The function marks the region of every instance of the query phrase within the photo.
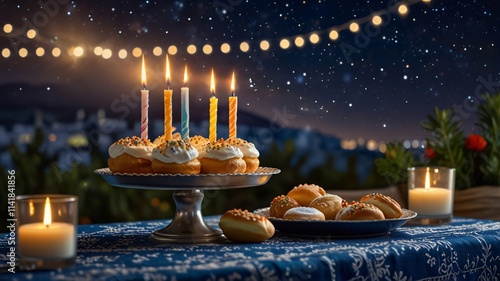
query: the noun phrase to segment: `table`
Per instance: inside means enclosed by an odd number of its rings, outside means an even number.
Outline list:
[[[165,221],[148,221],[94,225],[79,225],[78,238],[78,255],[75,267],[51,271],[0,273],[0,280],[99,280],[308,280],[497,280],[500,276],[500,222],[496,221],[456,218],[450,225],[434,227],[413,226],[403,227],[385,236],[354,239],[302,239],[276,234],[273,238],[263,243],[253,244],[234,244],[230,242],[218,244],[161,246],[151,243],[148,239],[151,232],[165,225]],[[6,263],[8,247],[6,238],[8,234],[1,234],[0,249],[0,260],[3,267]],[[220,216],[210,216],[205,218],[208,224],[216,227]]]

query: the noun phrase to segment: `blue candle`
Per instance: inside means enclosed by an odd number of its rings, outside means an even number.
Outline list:
[[[182,139],[189,139],[189,89],[187,86],[187,66],[185,67],[184,78],[184,87],[181,88],[181,135]]]

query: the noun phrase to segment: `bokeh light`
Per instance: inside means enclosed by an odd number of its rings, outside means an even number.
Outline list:
[[[43,47],[38,47],[35,52],[37,56],[42,57],[45,53],[45,51]]]
[[[125,59],[126,58],[128,54],[126,50],[125,49],[121,49],[118,53],[118,57],[121,59]]]
[[[379,16],[377,15],[373,17],[372,20],[372,24],[376,26],[380,25],[382,22],[382,18]]]
[[[37,34],[35,30],[33,29],[31,29],[27,31],[26,35],[29,39],[33,39],[36,35]]]
[[[59,57],[61,54],[61,49],[57,47],[56,47],[52,49],[52,55],[55,57]]]
[[[339,34],[336,30],[332,30],[331,32],[330,30],[329,36],[331,40],[337,40],[339,36]]]
[[[102,57],[105,59],[108,59],[112,57],[112,51],[109,49],[104,49],[102,53]]]
[[[173,45],[171,46],[169,46],[168,51],[169,54],[171,55],[175,55],[178,51],[177,47]]]
[[[25,58],[28,54],[28,52],[26,48],[20,48],[19,51],[19,55],[21,58]]]
[[[161,47],[157,46],[153,48],[153,53],[155,56],[159,56],[162,55],[163,51]]]
[[[5,59],[6,58],[10,57],[11,53],[11,52],[8,48],[4,48],[2,51],[2,55]]]
[[[132,55],[137,58],[141,56],[142,54],[142,49],[138,47],[135,47],[132,51]]]
[[[243,52],[248,52],[250,48],[249,44],[246,42],[242,42],[240,45],[240,50]]]
[[[224,43],[220,46],[222,47],[220,48],[222,53],[226,53],[225,54],[230,52],[231,47],[230,46],[228,43]]]
[[[187,52],[192,55],[193,54],[195,54],[197,50],[196,46],[194,45],[189,45],[187,48]]]
[[[286,49],[290,47],[290,41],[287,39],[282,39],[280,42],[280,46],[282,49]]]
[[[10,24],[5,24],[3,28],[4,32],[7,33],[11,33],[13,29],[13,26]]]
[[[352,32],[358,32],[359,30],[359,24],[355,22],[351,23],[349,26],[349,30]]]
[[[404,15],[408,13],[408,7],[406,5],[402,4],[398,7],[398,10],[399,14]]]
[[[74,48],[73,53],[73,55],[77,57],[81,57],[84,53],[84,51],[82,47],[78,46],[79,47]]]
[[[266,40],[262,40],[260,43],[260,47],[263,51],[267,51],[270,47],[270,45],[268,41]]]
[[[297,47],[301,47],[304,46],[305,42],[305,41],[301,36],[297,36],[299,37],[296,37],[294,42]]]
[[[320,40],[320,38],[318,34],[314,33],[309,36],[309,41],[313,44],[317,44]]]
[[[205,54],[207,54],[207,55],[212,53],[213,49],[211,45],[207,44],[205,45],[204,45],[202,49]]]

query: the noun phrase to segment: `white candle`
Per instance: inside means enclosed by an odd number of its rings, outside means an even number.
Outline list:
[[[417,187],[409,190],[408,200],[409,208],[414,211],[419,215],[426,215],[433,216],[448,215],[452,213],[452,192],[448,189],[440,187],[430,187],[430,179],[429,168],[427,168],[424,187]]]
[[[18,248],[20,256],[34,258],[70,258],[75,256],[76,252],[76,241],[75,228],[72,224],[55,222],[47,226],[43,223],[33,223],[21,225],[18,230]]]
[[[422,187],[420,188],[416,188],[409,190],[409,209],[415,211],[419,215],[430,215],[435,216],[444,215],[448,215],[452,213],[452,194],[450,190],[443,188],[435,187],[426,189]]]
[[[45,203],[44,215],[43,222],[24,224],[19,227],[18,232],[18,248],[20,256],[32,258],[70,258],[76,256],[76,230],[73,224],[62,222],[52,222],[50,199],[47,196]]]

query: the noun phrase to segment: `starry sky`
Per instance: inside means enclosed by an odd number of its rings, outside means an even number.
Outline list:
[[[0,93],[6,98],[0,108],[51,104],[61,110],[73,110],[80,107],[92,112],[103,107],[109,116],[120,116],[111,104],[123,101],[124,96],[136,94],[140,88],[140,57],[133,56],[133,48],[140,48],[145,55],[151,103],[150,118],[162,118],[162,93],[165,88],[165,55],[169,47],[176,46],[177,53],[169,55],[174,95],[180,91],[184,66],[188,66],[191,103],[194,108],[208,108],[210,72],[213,67],[216,77],[216,94],[219,98],[219,111],[226,110],[232,70],[236,75],[236,93],[239,98],[239,109],[273,120],[280,120],[284,126],[314,130],[344,138],[362,138],[380,140],[423,139],[427,136],[419,124],[437,107],[461,109],[464,131],[474,131],[473,107],[479,102],[477,94],[499,89],[500,71],[500,3],[487,0],[462,0],[454,1],[434,0],[429,3],[414,1],[331,0],[273,1],[232,0],[182,1],[117,1],[77,0],[6,1],[0,2],[0,70],[0,86],[18,83],[38,86],[42,88],[34,97],[25,93],[22,88]],[[408,13],[401,15],[391,7],[408,2]],[[96,46],[112,51],[109,58],[94,53]],[[371,16],[382,13],[382,25],[376,26],[371,23]],[[359,32],[348,31],[351,22],[359,22]],[[288,39],[291,46],[285,49],[280,47],[281,39]],[[338,30],[338,39],[332,40],[329,36],[332,29]],[[242,42],[248,43],[250,51],[244,52],[239,48]],[[62,54],[55,58],[51,53],[53,48],[60,48]],[[197,53],[191,54],[186,50],[189,45],[196,45]],[[269,50],[264,50],[259,46],[264,39],[269,43]],[[26,34],[29,29],[36,30],[36,36],[30,39]],[[225,42],[231,50],[224,54],[220,48]],[[202,50],[206,44],[214,50],[208,55]],[[120,117],[137,119],[139,108],[135,113]],[[43,56],[36,55],[35,50],[41,47],[46,51]],[[300,47],[295,44],[297,36],[306,42]],[[75,56],[74,51],[79,46],[83,52],[83,56]],[[312,43],[309,37],[317,34],[320,42]],[[17,53],[24,47],[28,55],[23,58]],[[125,59],[118,56],[120,49],[127,52]],[[155,55],[154,47],[161,47],[161,55]],[[11,32],[5,32],[6,24],[13,26]]]

